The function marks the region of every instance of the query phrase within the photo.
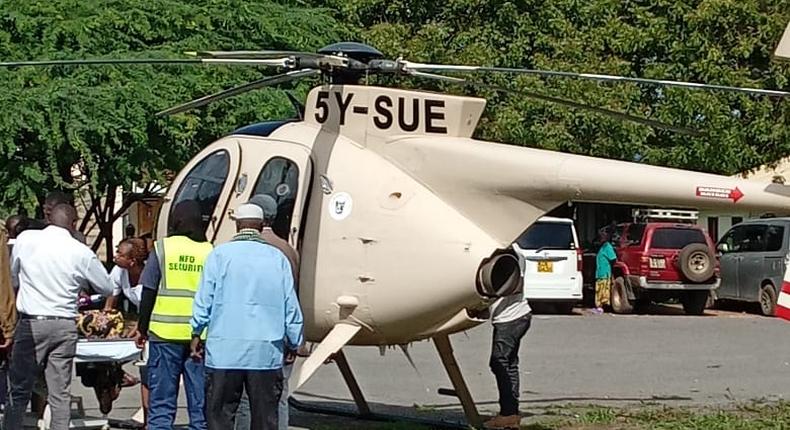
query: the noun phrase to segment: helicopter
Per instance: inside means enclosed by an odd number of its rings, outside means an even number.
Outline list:
[[[483,98],[365,85],[368,75],[417,77],[462,85],[470,82],[459,75],[505,73],[729,92],[788,98],[790,92],[596,74],[460,65],[430,64],[388,59],[373,46],[345,41],[311,52],[281,51],[193,51],[187,59],[74,60],[3,62],[0,67],[96,65],[109,64],[214,64],[273,67],[283,72],[166,109],[156,115],[174,115],[253,90],[310,78],[321,78],[321,83],[310,91],[303,105],[291,96],[298,118],[247,125],[209,144],[180,170],[166,193],[158,221],[158,237],[166,233],[171,209],[182,200],[199,201],[208,239],[216,244],[230,240],[234,234],[233,209],[257,194],[271,194],[280,205],[273,229],[300,251],[299,297],[305,320],[305,338],[316,346],[308,357],[298,361],[289,385],[291,393],[300,387],[329,359],[337,364],[362,417],[374,417],[342,350],[348,346],[392,347],[424,340],[433,341],[469,424],[477,427],[482,422],[454,355],[449,336],[487,321],[486,307],[493,299],[520,291],[524,287],[519,263],[509,246],[538,217],[569,201],[656,205],[779,212],[790,207],[790,187],[721,176],[475,140],[473,136],[486,104]],[[695,134],[693,130],[559,98],[520,92],[524,95],[678,133]],[[788,50],[788,35],[776,55]],[[488,86],[497,92],[510,90]]]

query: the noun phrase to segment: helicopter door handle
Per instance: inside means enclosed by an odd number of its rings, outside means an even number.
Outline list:
[[[217,230],[217,226],[216,221],[217,223],[217,217],[216,215],[212,215],[210,219],[212,228],[213,229],[215,234],[216,234]]]

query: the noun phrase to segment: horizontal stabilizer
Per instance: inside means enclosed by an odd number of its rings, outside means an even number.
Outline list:
[[[765,189],[766,192],[786,197],[790,197],[790,185],[778,184],[772,184],[774,183],[768,185]],[[788,207],[787,210],[790,211],[790,207]]]

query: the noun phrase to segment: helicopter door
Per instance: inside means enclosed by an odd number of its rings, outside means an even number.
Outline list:
[[[173,209],[179,202],[187,200],[194,200],[199,203],[207,239],[212,242],[216,237],[217,231],[222,222],[239,169],[240,163],[240,146],[235,140],[224,140],[215,143],[203,150],[188,163],[175,179],[167,194],[160,213],[168,215],[160,218],[158,229],[158,236],[163,237],[167,235],[169,219]]]
[[[244,160],[243,172],[249,172],[250,178],[254,180],[253,185],[248,193],[243,193],[244,199],[239,199],[238,203],[246,202],[256,194],[268,194],[276,200],[278,205],[277,215],[272,225],[274,233],[286,240],[298,250],[302,217],[306,214],[305,203],[309,189],[312,171],[309,151],[301,146],[277,141],[273,141],[266,144],[266,153],[261,157],[256,157]]]

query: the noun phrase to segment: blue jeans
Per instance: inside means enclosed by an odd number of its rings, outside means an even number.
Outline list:
[[[172,430],[176,415],[180,382],[180,378],[183,374],[188,407],[189,423],[189,430],[207,430],[205,415],[205,370],[202,362],[191,359],[189,345],[185,343],[151,341],[149,347],[149,356],[147,365],[150,400],[148,424],[148,430]]]
[[[289,364],[284,366],[282,370],[283,376],[283,388],[278,407],[278,426],[279,430],[288,430],[289,426],[288,381],[291,375],[293,368],[293,364]],[[246,390],[244,390],[242,396],[237,412],[234,430],[251,430],[251,416],[249,400]]]

